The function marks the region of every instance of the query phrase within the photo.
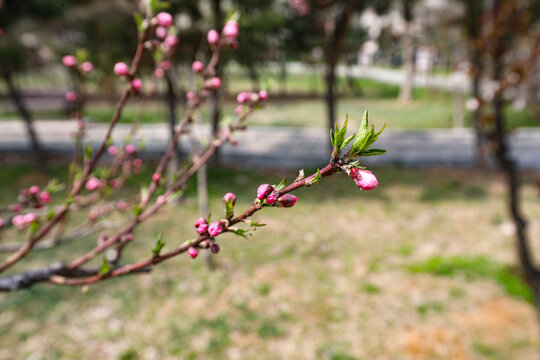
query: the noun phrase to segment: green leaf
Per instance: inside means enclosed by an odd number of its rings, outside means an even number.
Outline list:
[[[233,207],[234,209],[233,201],[231,200],[225,202],[225,215],[227,219],[229,219],[233,217]]]
[[[343,142],[338,150],[341,151],[346,147],[348,143],[354,139],[355,135],[356,134],[352,134],[352,135],[345,139],[344,142]]]
[[[102,276],[103,275],[107,273],[113,268],[112,265],[108,262],[106,258],[103,258],[103,261],[100,267],[99,272]]]
[[[161,251],[163,248],[165,244],[166,243],[162,241],[163,237],[163,235],[161,231],[158,235],[155,247],[152,250],[152,252],[154,256],[155,257],[159,256]]]
[[[190,239],[185,241],[180,245],[182,246],[188,246],[192,244],[194,242],[195,242],[196,239],[194,238],[195,239]]]
[[[133,209],[134,215],[137,217],[141,215],[142,213],[142,209],[139,204],[136,204]]]
[[[262,227],[267,225],[262,223],[249,220],[246,220],[246,222],[249,226],[256,227]]]
[[[85,149],[85,155],[87,158],[91,158],[93,150],[94,149],[90,146],[86,146]]]
[[[285,178],[283,178],[280,182],[279,184],[273,186],[276,191],[279,191],[286,187],[286,183],[287,179]]]
[[[369,149],[362,151],[360,154],[360,156],[372,156],[381,155],[387,152],[387,150],[379,149]]]
[[[144,24],[142,16],[139,13],[135,12],[133,14],[137,27],[139,34],[141,34],[145,32],[146,30],[146,28]]]
[[[335,147],[335,137],[334,132],[331,128],[330,131],[330,135],[332,146]]]
[[[31,234],[36,234],[40,227],[40,224],[36,221],[34,221],[30,223],[29,226]]]
[[[229,231],[237,235],[247,239],[248,237],[249,236],[253,235],[249,233],[249,230],[236,228],[229,228]]]
[[[311,184],[314,184],[318,182],[322,177],[320,173],[320,171],[318,168],[316,176],[312,179]]]

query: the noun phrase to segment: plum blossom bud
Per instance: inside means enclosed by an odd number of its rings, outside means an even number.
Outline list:
[[[363,190],[370,190],[376,188],[378,185],[378,180],[372,172],[368,170],[364,170],[356,168],[351,168],[349,175],[355,182],[358,187]]]
[[[92,177],[86,182],[86,186],[85,184],[87,190],[92,191],[96,190],[101,184],[101,182],[98,178],[94,177]]]
[[[194,61],[192,64],[192,70],[196,73],[200,73],[204,70],[204,66],[202,62],[198,61]]]
[[[194,98],[195,100],[195,93],[191,91],[188,91],[186,94],[186,99],[189,101],[193,100]]]
[[[178,43],[178,37],[174,35],[169,35],[165,38],[164,43],[170,47],[176,46]]]
[[[249,97],[247,93],[246,92],[242,92],[238,94],[236,99],[238,103],[243,104],[247,102]]]
[[[161,39],[165,38],[167,35],[167,30],[166,28],[162,26],[158,26],[155,31],[156,37],[160,38]]]
[[[268,97],[268,92],[265,90],[260,90],[259,93],[259,99],[262,101],[266,100]]]
[[[128,205],[125,201],[118,201],[116,205],[117,209],[121,211],[126,209]]]
[[[44,191],[40,193],[39,197],[40,201],[44,204],[46,204],[50,203],[51,199],[51,196],[49,192],[48,191]]]
[[[123,62],[119,62],[115,64],[114,69],[115,74],[119,76],[125,76],[129,74],[129,68],[127,64]]]
[[[93,64],[91,62],[87,61],[84,61],[80,66],[81,71],[88,73],[92,71],[93,69]]]
[[[27,224],[24,219],[24,215],[18,214],[13,217],[11,221],[13,225],[14,226],[19,229],[24,229],[27,225]]]
[[[165,73],[163,69],[161,68],[156,68],[154,72],[154,76],[157,78],[161,78],[164,77]]]
[[[230,38],[235,38],[238,36],[239,30],[238,23],[235,21],[232,20],[227,22],[223,29],[223,34],[226,36]]]
[[[187,252],[188,252],[189,256],[194,259],[195,258],[198,256],[198,250],[196,248],[190,247],[192,248],[189,248]]]
[[[127,153],[131,155],[134,154],[137,150],[135,145],[131,144],[127,144],[125,147],[126,154]]]
[[[200,235],[207,233],[208,229],[208,225],[207,220],[203,218],[200,218],[196,221],[195,226],[197,233],[202,234]]]
[[[154,173],[152,176],[152,181],[158,183],[159,183],[161,176],[159,173]]]
[[[274,190],[274,189],[271,185],[267,184],[263,184],[259,186],[257,190],[257,199],[260,200],[264,199],[268,194]]]
[[[142,160],[139,158],[137,158],[133,160],[133,163],[132,163],[135,168],[139,168],[139,170],[142,166]]]
[[[275,203],[277,201],[277,197],[278,193],[276,191],[272,191],[266,198],[266,203],[267,205],[271,205]]]
[[[216,222],[214,222],[209,225],[208,230],[210,236],[214,237],[218,235],[223,232],[224,228],[224,223],[220,221]]]
[[[290,207],[294,206],[297,200],[297,198],[295,195],[289,194],[284,194],[284,195],[280,197],[278,201],[281,206],[286,207]]]
[[[69,92],[66,92],[65,97],[66,101],[71,102],[75,102],[77,100],[77,96],[75,92],[71,91],[67,91]]]
[[[242,105],[238,105],[235,109],[235,113],[240,116],[241,115],[243,114],[244,110],[244,106]]]
[[[172,15],[166,12],[161,12],[156,15],[157,24],[160,26],[167,27],[171,26],[173,22],[173,18]]]
[[[28,190],[28,192],[32,195],[37,195],[38,192],[39,194],[40,188],[40,187],[36,185],[31,186]]]
[[[28,225],[33,222],[37,219],[36,215],[33,213],[28,213],[24,215],[24,222]]]
[[[212,77],[214,78],[210,79],[210,87],[217,90],[221,85],[221,79],[218,77]]]
[[[77,60],[75,56],[71,55],[67,55],[62,58],[62,62],[64,66],[68,67],[72,67],[76,65],[77,64]]]
[[[201,218],[198,219],[195,223],[195,227],[197,227],[202,224],[207,224],[207,220],[206,219],[201,217]]]
[[[132,88],[135,93],[139,93],[142,87],[142,81],[138,78],[136,78],[132,80],[131,83]]]
[[[109,145],[108,152],[109,154],[114,156],[115,155],[117,154],[118,150],[116,146],[115,145],[111,145],[110,147]]]
[[[219,244],[215,243],[213,243],[210,247],[211,252],[214,254],[215,254],[219,253],[220,249],[220,248]]]
[[[226,193],[223,198],[223,201],[227,203],[228,202],[232,202],[233,206],[235,204],[236,200],[235,194],[233,193]]]
[[[220,38],[219,34],[215,29],[211,29],[208,33],[207,36],[207,40],[210,45],[214,45],[218,43]]]

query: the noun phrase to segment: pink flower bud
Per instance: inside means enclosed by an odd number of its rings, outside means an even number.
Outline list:
[[[169,35],[165,38],[164,43],[170,47],[176,46],[178,43],[178,37],[174,35]]]
[[[36,220],[37,217],[36,216],[34,213],[28,213],[24,215],[24,222],[28,225]]]
[[[22,205],[20,204],[15,204],[16,205],[12,205],[10,208],[13,212],[17,212],[17,213],[22,211]]]
[[[19,229],[24,229],[27,225],[26,221],[24,219],[24,215],[18,214],[13,217],[11,221],[13,225],[14,226]]]
[[[190,247],[192,248],[189,248],[187,252],[188,252],[189,256],[194,259],[195,258],[198,256],[198,250],[196,248]]]
[[[75,92],[71,91],[67,91],[65,95],[65,99],[69,102],[75,102],[77,100],[77,96]]]
[[[238,36],[239,30],[238,23],[235,21],[231,21],[228,21],[223,29],[223,34],[228,37],[231,38],[235,38]]]
[[[128,205],[125,201],[118,201],[116,205],[117,209],[122,211],[126,209]]]
[[[202,62],[198,61],[194,61],[192,64],[192,70],[196,73],[202,73],[203,69],[204,71],[204,66]]]
[[[93,69],[93,64],[91,62],[87,61],[84,61],[80,66],[81,71],[88,73],[92,71]]]
[[[119,62],[115,64],[114,69],[115,74],[119,76],[125,76],[129,74],[129,68],[127,64],[123,62]]]
[[[285,194],[278,199],[279,203],[284,207],[290,207],[294,206],[297,200],[297,198],[295,195],[289,194]]]
[[[238,105],[235,109],[235,113],[240,116],[241,115],[243,114],[244,110],[244,106],[242,105]]]
[[[218,235],[223,232],[224,228],[224,224],[222,222],[218,221],[219,222],[214,222],[209,225],[208,230],[210,236],[214,237]]]
[[[88,180],[87,179],[86,186],[85,184],[87,190],[92,191],[96,190],[101,184],[101,182],[98,178],[94,177],[93,177]]]
[[[166,12],[161,12],[156,15],[157,24],[160,26],[167,27],[171,26],[173,22],[173,18],[172,15]]]
[[[233,206],[235,204],[236,200],[235,194],[233,193],[226,193],[223,198],[223,201],[226,202],[232,202]]]
[[[137,150],[135,145],[131,144],[127,144],[125,147],[125,149],[126,153],[131,154],[129,155],[135,154]]]
[[[28,190],[29,194],[33,195],[37,195],[38,192],[39,194],[40,188],[40,187],[36,185],[31,186]]]
[[[220,38],[219,34],[216,30],[212,29],[208,32],[207,36],[207,40],[210,45],[215,45],[219,42],[219,38]]]
[[[358,187],[363,190],[370,190],[376,188],[378,185],[378,180],[372,172],[368,170],[364,170],[356,168],[352,168],[349,175],[355,182]]]
[[[207,220],[206,219],[201,217],[201,218],[198,219],[195,223],[195,227],[197,227],[202,224],[207,224]]]
[[[238,94],[236,99],[238,103],[242,104],[247,102],[249,97],[247,93],[246,92],[242,92]]]
[[[215,243],[213,243],[210,248],[211,252],[214,254],[215,254],[219,253],[220,249],[220,248],[219,244]]]
[[[172,65],[170,61],[166,60],[161,62],[160,67],[165,70],[167,70],[171,69]]]
[[[260,90],[259,93],[259,99],[263,101],[267,99],[268,97],[268,92],[265,90]]]
[[[277,195],[279,194],[275,191],[272,191],[266,198],[266,204],[270,205],[274,204],[277,200]]]
[[[45,204],[51,203],[50,202],[51,200],[51,196],[49,192],[48,191],[44,191],[40,193],[39,197],[41,202]]]
[[[115,145],[111,145],[108,149],[108,153],[113,156],[115,156],[117,154],[118,150],[116,146]]]
[[[214,78],[210,79],[210,87],[217,90],[221,85],[221,79],[218,77],[212,77]]]
[[[159,173],[154,173],[152,176],[152,181],[158,183],[159,183],[161,177]]]
[[[207,233],[209,225],[205,223],[204,224],[200,224],[199,226],[196,227],[197,234],[198,233],[202,235]]]
[[[265,198],[270,192],[274,190],[274,189],[271,185],[267,184],[263,184],[259,186],[257,190],[257,199],[261,200]]]
[[[77,60],[75,56],[71,55],[67,55],[62,58],[62,62],[64,66],[68,67],[72,67],[76,65],[77,64]]]
[[[157,78],[161,78],[164,77],[165,73],[163,69],[161,68],[156,68],[154,72],[154,76]]]
[[[186,99],[189,101],[193,100],[194,98],[195,100],[195,93],[191,91],[188,91],[186,94]]]
[[[155,31],[156,37],[160,38],[161,39],[165,38],[167,35],[167,30],[166,28],[162,26],[158,26]]]
[[[139,168],[139,170],[142,166],[142,160],[139,158],[137,158],[133,160],[133,163],[132,163],[135,168]]]
[[[132,88],[135,93],[139,93],[142,87],[142,81],[138,78],[136,78],[132,80],[131,83]]]

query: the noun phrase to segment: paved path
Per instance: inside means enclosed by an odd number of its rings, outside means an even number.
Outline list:
[[[226,144],[222,150],[223,162],[240,164],[253,167],[278,167],[290,169],[316,167],[326,163],[329,157],[327,145],[329,135],[327,129],[319,128],[266,127],[254,126],[234,136],[239,141],[237,146]],[[396,163],[408,166],[453,166],[468,167],[473,166],[475,157],[474,146],[474,135],[470,129],[449,129],[407,130],[387,129],[378,141],[378,147],[388,149],[388,153],[382,156],[365,158],[365,163],[375,165]],[[75,128],[74,122],[66,120],[61,121],[37,121],[36,128],[44,147],[50,152],[70,154],[72,149],[70,134]],[[540,169],[540,129],[532,128],[523,128],[514,132],[511,137],[514,154],[519,154],[519,162],[522,167]],[[22,121],[1,121],[0,126],[0,152],[28,151],[29,147]],[[148,156],[157,156],[163,152],[169,138],[168,128],[162,124],[144,124],[139,131],[140,138],[144,139],[147,147],[144,153]],[[89,124],[86,142],[96,147],[101,140],[106,129],[106,124]],[[130,129],[128,124],[118,124],[113,136],[115,140],[121,141]],[[201,126],[194,130],[201,134],[208,134],[208,127]],[[189,146],[187,139],[182,139],[181,146],[183,150],[188,150]]]

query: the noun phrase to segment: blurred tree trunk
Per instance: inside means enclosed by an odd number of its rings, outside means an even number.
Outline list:
[[[327,28],[326,60],[326,72],[325,76],[326,86],[326,97],[328,121],[328,128],[333,129],[336,122],[336,96],[335,92],[336,74],[336,68],[341,52],[344,39],[348,30],[350,18],[355,8],[356,2],[352,1],[348,1],[337,9],[337,13],[330,21]]]
[[[13,100],[18,111],[24,121],[28,137],[37,168],[43,172],[47,170],[46,161],[47,163],[46,155],[41,146],[36,132],[34,128],[32,116],[26,106],[22,97],[12,79],[12,74],[8,71],[4,71],[3,76],[8,89],[9,95]]]
[[[212,127],[212,134],[216,134],[217,130],[218,130],[221,113],[221,109],[220,98],[221,88],[216,90],[211,90],[210,95],[210,115]],[[214,27],[219,33],[223,27],[223,13],[221,5],[221,0],[212,0],[212,9],[214,17]],[[211,162],[214,166],[219,164],[219,158],[220,152],[218,147],[214,153],[212,157]],[[218,63],[215,68],[216,72],[215,76],[222,78],[222,69],[220,64]]]
[[[405,102],[410,102],[413,98],[412,94],[414,83],[414,39],[412,27],[413,13],[413,8],[414,0],[402,0],[403,14],[405,22],[405,29],[402,38],[403,53],[404,63],[403,67],[404,73],[404,81],[402,85],[399,97],[400,101]]]

